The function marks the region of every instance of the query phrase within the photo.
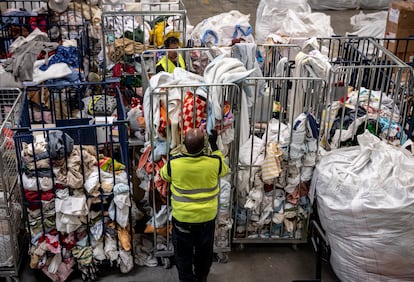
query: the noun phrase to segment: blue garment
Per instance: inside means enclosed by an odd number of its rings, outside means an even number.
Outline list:
[[[208,115],[207,126],[207,132],[210,136],[211,134],[211,130],[214,129],[215,123],[215,118],[213,109],[211,103],[209,102],[207,106]]]
[[[407,136],[404,131],[402,126],[398,123],[394,121],[390,121],[388,118],[381,116],[378,121],[382,133],[387,134],[389,129],[390,129],[392,134],[392,132],[396,132],[395,137],[399,139],[400,139],[400,145],[404,144],[406,142],[407,138]]]
[[[36,15],[24,10],[14,10],[7,13],[1,17],[1,19],[5,27],[7,27],[10,25],[24,25],[29,26],[29,20],[25,17],[30,17]]]
[[[160,140],[155,140],[154,144],[154,148],[153,152],[154,156],[154,161],[158,161],[161,160],[163,155],[167,155],[167,145],[166,141]]]
[[[78,48],[74,46],[73,46],[66,47],[61,45],[57,47],[57,51],[56,54],[49,59],[47,64],[42,65],[39,69],[43,71],[47,70],[50,65],[57,63],[66,63],[71,67],[75,68],[79,68],[80,66],[79,58],[78,53]]]
[[[318,123],[312,114],[309,113],[307,114],[309,127],[308,129],[310,129],[312,133],[312,137],[316,139],[320,138],[319,137],[319,125]]]

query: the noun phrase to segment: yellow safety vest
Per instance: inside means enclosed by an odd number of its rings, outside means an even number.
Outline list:
[[[157,66],[161,65],[165,71],[168,71],[169,73],[173,73],[176,66],[172,61],[168,59],[168,67],[167,64],[167,56],[163,56],[158,62],[156,65]],[[179,67],[186,69],[185,68],[185,63],[184,59],[181,54],[178,54],[178,59]]]
[[[209,156],[203,154],[199,155],[192,155],[186,154],[171,158],[163,167],[160,172],[162,178],[166,181],[171,182],[170,189],[171,195],[172,215],[177,221],[188,223],[200,223],[213,220],[217,216],[219,185],[219,178],[225,175],[228,171],[228,167],[220,150],[217,150]]]

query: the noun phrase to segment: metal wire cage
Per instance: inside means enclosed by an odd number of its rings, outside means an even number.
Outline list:
[[[347,37],[343,38],[319,38],[320,51],[327,55],[332,65],[327,83],[327,99],[324,104],[328,106],[324,113],[324,119],[321,126],[322,137],[321,144],[328,149],[337,148],[355,143],[357,135],[367,129],[391,143],[397,145],[402,144],[411,133],[408,129],[411,122],[408,114],[409,102],[412,92],[412,69],[400,59],[382,46],[375,40],[371,38]]]
[[[154,107],[149,107],[145,114],[147,120],[146,133],[148,145],[144,150],[148,152],[146,162],[153,164],[151,169],[141,160],[142,165],[138,167],[139,174],[143,180],[147,179],[149,184],[145,198],[152,207],[154,218],[166,218],[165,222],[160,222],[156,219],[152,221],[154,226],[153,236],[154,244],[154,255],[160,258],[165,267],[170,267],[169,257],[174,256],[171,238],[171,222],[167,219],[171,218],[171,204],[166,186],[159,181],[159,170],[169,158],[185,151],[183,143],[185,133],[190,128],[207,128],[207,121],[211,119],[207,104],[214,93],[220,96],[221,105],[223,112],[223,117],[216,120],[215,126],[220,136],[227,136],[223,153],[226,157],[226,161],[231,168],[234,161],[234,155],[237,145],[230,139],[237,119],[239,100],[239,87],[234,84],[204,84],[196,81],[192,84],[176,84],[148,89],[143,101],[147,105],[160,105],[165,108],[166,116],[161,115],[161,119],[172,120],[171,124],[158,123],[159,112]],[[226,258],[225,253],[231,250],[231,229],[233,181],[234,174],[232,169],[230,174],[226,176],[220,181],[221,191],[219,197],[218,213],[217,215],[214,251],[223,262]],[[166,151],[161,157],[156,153],[165,145]],[[206,141],[205,153],[209,152],[208,145]],[[172,112],[180,112],[179,117]],[[165,244],[156,244],[163,241]],[[160,216],[163,211],[165,215]]]
[[[5,277],[17,279],[27,241],[27,237],[23,225],[23,213],[20,189],[18,187],[18,177],[17,162],[15,156],[15,149],[12,130],[18,123],[19,111],[22,99],[21,89],[3,89],[0,89],[0,119],[1,123],[0,130],[0,193],[1,197],[0,202],[0,250],[0,277]]]
[[[323,78],[318,77],[311,67],[307,65],[299,66],[295,61],[296,56],[303,50],[295,44],[265,44],[256,46],[261,54],[259,62],[262,76],[247,77],[240,85],[246,100],[240,106],[241,112],[245,111],[245,118],[239,121],[235,133],[239,147],[236,153],[237,159],[234,165],[236,171],[234,205],[234,222],[232,242],[242,244],[247,243],[289,243],[294,245],[307,242],[307,237],[311,207],[307,197],[311,175],[317,158],[319,135],[318,127],[323,107],[326,83]]]
[[[132,3],[140,6],[136,12],[136,6],[129,6],[126,2],[122,8],[111,7],[103,9],[106,11],[102,13],[101,27],[103,35],[103,47],[102,51],[105,55],[102,64],[102,75],[105,77],[120,77],[121,81],[121,89],[129,89],[135,92],[139,92],[145,78],[141,59],[141,55],[144,51],[158,48],[163,46],[166,38],[173,36],[179,39],[181,46],[186,45],[186,21],[187,17],[185,8],[181,1],[162,1],[148,3],[150,2]]]
[[[53,238],[58,248],[41,252],[40,257],[50,257],[61,256],[69,270],[75,263],[84,276],[93,277],[96,273],[96,267],[118,259],[118,257],[104,255],[91,264],[82,264],[79,254],[101,247],[111,245],[118,255],[121,251],[133,264],[131,204],[132,193],[130,189],[127,120],[119,89],[110,83],[83,83],[75,85],[55,85],[29,86],[24,89],[23,103],[19,110],[19,123],[14,129],[15,152],[18,168],[18,175],[27,232],[30,236],[29,253],[31,257],[30,267],[34,269],[40,267],[35,258],[39,256],[40,246],[45,238]],[[71,246],[69,240],[84,240],[85,244],[78,248]],[[45,150],[36,150],[42,142],[46,142]],[[33,101],[43,101],[38,105],[34,105]],[[125,204],[122,208],[118,206],[119,201]],[[119,233],[125,234],[121,242]],[[56,144],[53,140],[57,141],[56,137],[61,138]],[[102,232],[93,232],[97,228]]]

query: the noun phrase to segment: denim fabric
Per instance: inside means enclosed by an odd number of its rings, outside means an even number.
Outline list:
[[[57,63],[62,63],[60,62],[66,63],[71,67],[75,68],[79,68],[80,66],[77,47],[73,46],[65,47],[67,46],[61,46],[61,45],[57,47],[57,49],[56,54],[49,59],[47,64],[42,65],[39,69],[43,71],[47,70],[50,65]]]
[[[33,14],[27,11],[21,10],[13,10],[15,11],[11,11],[3,15],[2,20],[3,22],[6,26],[11,25],[15,25],[28,24],[26,17],[34,16],[33,15]]]
[[[172,240],[174,247],[174,253],[180,281],[185,282],[195,282],[206,281],[213,259],[214,236],[215,224],[215,220],[209,221],[205,223],[186,223],[178,222],[173,217],[173,229]]]

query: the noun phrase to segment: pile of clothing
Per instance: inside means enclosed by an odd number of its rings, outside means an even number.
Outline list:
[[[130,216],[130,209],[137,210],[131,198],[130,187],[125,165],[112,158],[99,153],[95,146],[75,145],[72,137],[60,130],[55,130],[48,133],[46,138],[40,135],[35,136],[33,143],[22,143],[21,158],[22,169],[21,174],[24,193],[23,197],[26,208],[31,239],[29,252],[31,257],[30,266],[35,269],[40,269],[54,281],[65,281],[73,270],[74,264],[81,271],[84,278],[93,280],[96,275],[97,267],[105,260],[119,267],[123,274],[133,269],[134,261],[132,250],[133,226],[137,217]]]
[[[376,91],[362,87],[358,90],[349,89],[341,99],[332,103],[325,112],[323,128],[324,132],[323,141],[322,145],[327,148],[334,149],[345,146],[358,145],[357,136],[363,133],[367,129],[373,134],[397,146],[403,145],[407,140],[407,136],[401,123],[400,112],[399,106],[393,98],[380,91]]]
[[[236,215],[236,237],[245,239],[265,238],[287,238],[302,239],[306,234],[305,228],[311,209],[310,201],[308,195],[309,187],[317,157],[317,145],[319,133],[319,126],[312,114],[306,113],[301,113],[290,126],[273,119],[268,123],[266,133],[261,137],[253,135],[241,147],[239,151],[239,165]]]
[[[157,227],[163,227],[163,230],[152,230],[160,235],[167,234],[168,208],[166,208],[168,195],[166,182],[161,179],[159,172],[165,163],[168,155],[174,155],[181,152],[185,149],[182,143],[186,131],[193,126],[204,129],[208,132],[212,129],[216,129],[219,134],[218,143],[221,150],[226,157],[230,158],[231,147],[234,142],[234,125],[235,117],[233,112],[232,103],[229,99],[234,98],[230,95],[231,89],[227,86],[208,86],[214,84],[238,82],[251,74],[240,60],[223,56],[219,56],[205,66],[204,76],[187,71],[181,68],[175,68],[173,73],[161,72],[150,77],[150,87],[146,89],[141,110],[140,111],[144,118],[145,132],[144,131],[145,143],[136,171],[141,187],[145,192],[144,200],[151,204],[153,195],[156,204],[153,208],[149,223],[159,218],[163,218],[162,224],[157,220]],[[221,179],[220,208],[218,212],[218,222],[216,230],[216,247],[224,248],[230,246],[229,231],[232,227],[231,212],[231,185],[228,178]],[[167,94],[164,87],[168,87]]]
[[[36,27],[27,37],[20,36],[10,45],[8,58],[0,64],[0,87],[21,87],[23,82],[32,81],[38,84],[46,81],[53,84],[66,83],[76,83],[80,81],[80,64],[78,54],[77,42],[73,40],[65,40],[60,44],[56,42],[51,42],[47,34]]]

